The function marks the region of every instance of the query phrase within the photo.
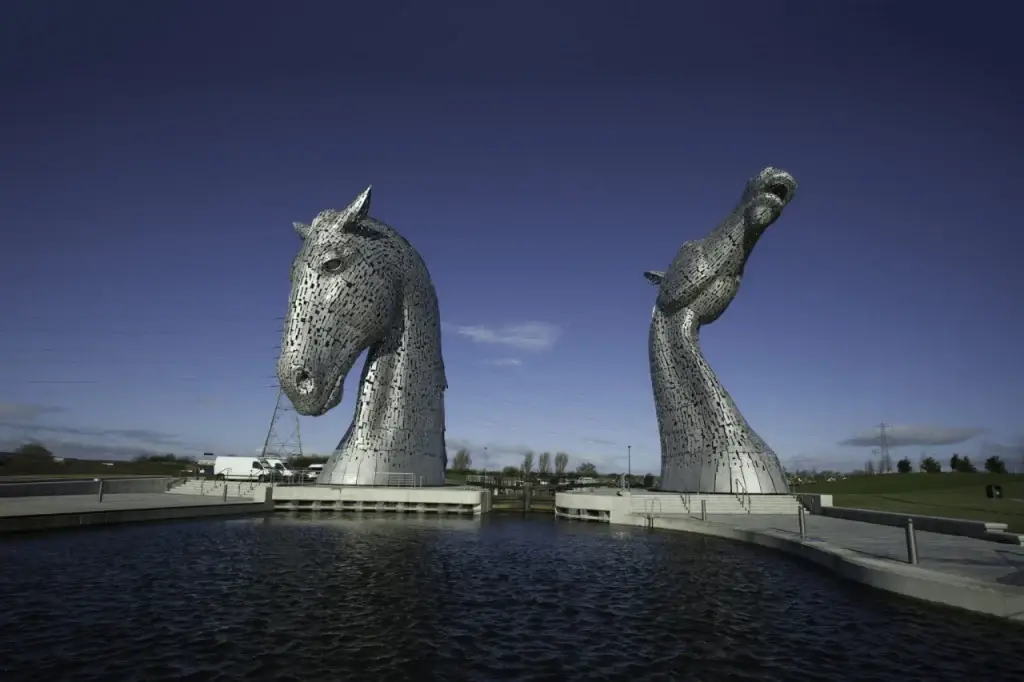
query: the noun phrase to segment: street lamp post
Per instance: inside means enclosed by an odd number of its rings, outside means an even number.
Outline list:
[[[627,482],[631,488],[631,445],[627,445]]]

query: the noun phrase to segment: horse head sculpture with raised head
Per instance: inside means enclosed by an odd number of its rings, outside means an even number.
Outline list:
[[[796,181],[784,171],[769,167],[748,181],[738,204],[706,238],[684,243],[667,271],[645,271],[647,281],[658,287],[657,302],[653,312],[649,339],[650,364],[662,451],[661,489],[669,491],[743,494],[788,492],[788,484],[777,456],[746,422],[702,355],[699,343],[699,328],[718,319],[737,295],[747,260],[759,239],[796,195]]]

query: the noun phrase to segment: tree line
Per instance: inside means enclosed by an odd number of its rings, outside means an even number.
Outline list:
[[[977,473],[977,469],[968,456],[964,456],[954,453],[949,460],[949,471],[960,473]],[[983,462],[985,471],[996,474],[1003,474],[1007,473],[1006,465],[999,456],[990,456]],[[921,459],[918,466],[920,471],[927,473],[939,473],[943,470],[938,460],[933,457],[929,456]],[[905,457],[897,463],[897,473],[909,473],[913,471],[913,466],[909,458]],[[870,474],[875,473],[873,463],[869,461],[866,472]]]
[[[521,476],[528,479],[534,474],[536,465],[536,474],[540,476],[562,476],[567,474],[570,459],[568,454],[564,452],[542,452],[538,455],[532,451],[527,451],[524,455],[520,466],[506,466],[501,470],[503,474],[510,476]],[[455,473],[470,473],[474,471],[472,464],[472,456],[469,450],[465,448],[460,448],[449,462],[449,470]],[[588,461],[584,461],[575,467],[574,473],[581,476],[599,476],[596,465]]]
[[[528,480],[535,475],[543,477],[560,477],[569,474],[569,455],[564,452],[542,452],[538,455],[532,451],[525,452],[520,466],[506,466],[501,469],[502,474],[509,477],[518,476]],[[22,445],[9,454],[13,456],[12,464],[22,462],[28,464],[53,460],[53,453],[41,443],[31,442]],[[168,453],[164,454],[136,456],[132,461],[138,464],[166,465],[177,464],[194,464],[194,458]],[[454,473],[466,474],[477,472],[472,466],[472,456],[468,449],[460,448],[448,462],[448,470]],[[949,470],[958,473],[976,473],[978,469],[968,456],[953,453],[949,461]],[[329,457],[321,455],[289,456],[288,461],[293,467],[304,469],[313,464],[323,464]],[[1006,463],[998,456],[989,456],[982,465],[986,472],[997,474],[1007,474]],[[927,473],[940,473],[943,467],[935,457],[927,456],[919,459],[918,470]],[[580,476],[596,477],[600,475],[595,464],[582,460],[571,473]],[[872,460],[866,461],[863,474],[887,473],[893,470],[884,457],[877,466]],[[895,468],[898,473],[911,473],[915,468],[907,456],[898,461]]]

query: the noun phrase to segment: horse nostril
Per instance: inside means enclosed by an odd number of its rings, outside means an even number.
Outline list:
[[[311,393],[315,388],[315,383],[313,378],[309,371],[304,368],[300,368],[296,370],[294,378],[296,388],[299,393],[303,395]]]

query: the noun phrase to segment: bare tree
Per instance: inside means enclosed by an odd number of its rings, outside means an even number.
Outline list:
[[[543,475],[547,475],[551,473],[551,452],[542,452],[539,457],[538,464],[539,474]]]
[[[557,452],[554,457],[555,467],[555,473],[560,476],[564,474],[568,465],[569,457],[565,452]]]
[[[524,454],[522,468],[522,475],[524,479],[529,479],[533,470],[534,462],[534,452],[528,451]]]
[[[468,450],[464,448],[457,450],[457,452],[452,460],[451,471],[462,472],[469,470],[471,465],[471,456]]]

